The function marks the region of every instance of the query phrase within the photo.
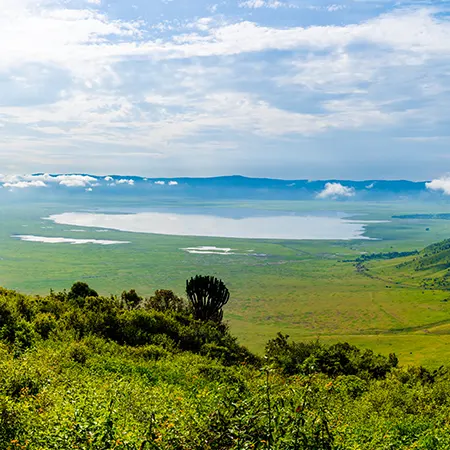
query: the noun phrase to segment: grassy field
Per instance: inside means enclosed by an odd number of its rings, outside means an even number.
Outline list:
[[[434,367],[450,361],[450,301],[450,291],[424,291],[417,286],[400,286],[385,279],[370,278],[357,272],[351,260],[365,252],[407,251],[417,249],[450,236],[450,220],[391,220],[391,215],[400,214],[445,212],[445,205],[403,202],[363,204],[356,203],[280,202],[224,202],[208,205],[217,208],[233,208],[307,212],[316,210],[343,211],[359,219],[390,221],[386,223],[375,223],[367,226],[367,235],[378,240],[346,241],[274,241],[165,236],[110,231],[99,233],[92,229],[74,233],[76,227],[56,225],[41,218],[58,212],[99,208],[97,204],[74,204],[69,208],[58,201],[26,205],[10,204],[3,207],[4,218],[0,226],[0,285],[30,293],[47,293],[50,288],[57,290],[68,289],[75,280],[87,281],[92,287],[105,294],[119,294],[122,290],[133,288],[145,296],[160,288],[172,289],[183,294],[185,280],[196,273],[213,274],[223,279],[232,293],[232,299],[226,309],[226,317],[233,333],[252,350],[262,353],[266,342],[280,331],[295,340],[319,338],[326,342],[346,341],[384,353],[396,352],[403,364],[418,363]],[[11,238],[14,234],[131,241],[129,245],[105,246],[30,243]],[[267,256],[231,255],[198,255],[186,253],[182,248],[202,246],[232,247],[243,254],[250,250]],[[176,207],[202,206],[200,202],[188,204],[184,201],[167,206]],[[384,275],[388,274],[390,261],[382,264]],[[137,200],[126,204],[143,206]]]

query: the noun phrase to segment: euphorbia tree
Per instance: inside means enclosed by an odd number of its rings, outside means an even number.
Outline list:
[[[230,294],[223,281],[211,276],[204,276],[198,275],[186,281],[186,293],[192,305],[193,313],[195,319],[203,321],[213,321],[219,323],[223,320],[223,306],[229,301]]]

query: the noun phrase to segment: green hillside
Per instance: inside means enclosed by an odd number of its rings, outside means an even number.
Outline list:
[[[397,285],[412,286],[428,289],[432,289],[445,290],[450,289],[450,238],[428,246],[416,253],[405,257],[402,255],[395,255],[391,258],[364,257],[361,261],[370,276],[378,277],[384,279]],[[366,265],[366,261],[373,262]]]
[[[450,372],[444,367],[431,371],[419,366],[403,367],[394,354],[384,356],[344,343],[326,345],[317,341],[293,342],[280,333],[267,343],[264,357],[257,356],[240,346],[216,314],[212,320],[197,319],[190,305],[169,291],[159,291],[145,300],[129,290],[120,297],[102,297],[87,286],[44,296],[29,296],[0,288],[0,449],[61,450],[71,449],[94,450],[231,450],[248,449],[273,450],[416,449],[429,450],[450,448]]]

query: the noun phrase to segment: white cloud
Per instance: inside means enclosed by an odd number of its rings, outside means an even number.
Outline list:
[[[59,184],[63,186],[70,187],[84,187],[92,185],[97,182],[96,178],[90,176],[78,175],[61,175],[53,178]]]
[[[424,6],[394,10],[358,23],[333,24],[330,14],[323,14],[325,26],[301,21],[277,22],[277,15],[287,12],[274,11],[270,21],[258,23],[255,11],[246,12],[250,20],[238,20],[234,17],[201,17],[191,21],[176,20],[161,27],[139,20],[111,18],[99,0],[64,1],[0,0],[0,41],[9,43],[0,47],[0,74],[10,81],[20,94],[18,100],[2,101],[0,117],[3,126],[0,138],[0,159],[7,161],[9,152],[15,153],[15,165],[39,166],[38,170],[51,171],[62,164],[83,172],[83,162],[103,167],[100,162],[110,152],[109,164],[132,163],[139,169],[150,159],[162,165],[171,158],[185,161],[187,150],[194,140],[197,154],[220,153],[225,158],[247,151],[257,155],[258,138],[278,139],[281,148],[285,142],[338,130],[374,129],[378,131],[418,123],[431,126],[436,122],[449,120],[445,74],[450,70],[450,27],[448,17]],[[243,8],[294,8],[287,0],[250,0],[239,2]],[[321,11],[338,11],[344,5],[329,3]],[[222,170],[221,159],[215,158],[217,171]],[[69,185],[82,187],[82,182],[72,181]],[[348,14],[347,21],[357,16]],[[44,98],[31,98],[40,93]],[[179,176],[179,172],[164,176]],[[321,95],[310,100],[318,91]],[[237,61],[230,57],[240,55]]]
[[[355,196],[355,189],[351,187],[346,187],[339,183],[326,183],[324,190],[317,195],[317,198],[324,199],[328,198],[351,197]]]
[[[168,185],[171,186],[177,186],[179,183],[176,181],[169,181]]]
[[[44,18],[58,22],[49,28],[67,34],[67,21],[88,29],[78,37],[51,36],[51,40],[56,46],[39,43],[35,45],[24,44],[22,64],[41,57],[39,61],[64,66],[65,62],[56,60],[61,56],[70,56],[72,67],[67,68],[74,73],[81,70],[85,74],[77,74],[85,80],[92,80],[91,73],[107,68],[107,76],[118,76],[111,64],[122,59],[148,57],[155,60],[164,59],[216,56],[271,50],[337,50],[330,56],[314,56],[297,58],[297,74],[286,75],[281,81],[285,84],[298,84],[314,90],[322,90],[328,93],[360,93],[364,100],[346,101],[329,100],[324,102],[325,114],[307,114],[279,109],[255,95],[242,92],[198,92],[194,99],[188,98],[186,92],[173,96],[149,94],[145,99],[155,107],[151,112],[144,112],[130,97],[90,91],[73,90],[64,92],[56,102],[36,108],[0,107],[0,113],[11,123],[19,124],[48,135],[47,143],[65,136],[67,145],[73,144],[74,139],[96,143],[126,145],[130,143],[143,147],[164,145],[168,139],[187,138],[211,127],[227,126],[237,131],[275,136],[293,133],[310,135],[324,132],[331,128],[346,129],[360,128],[365,126],[394,124],[398,119],[407,120],[409,114],[386,113],[385,103],[369,102],[357,84],[370,81],[387,62],[384,56],[374,68],[371,58],[354,58],[345,49],[348,45],[371,42],[406,52],[410,55],[392,54],[389,58],[391,67],[423,65],[433,52],[441,53],[450,51],[450,28],[444,20],[434,17],[431,10],[418,10],[387,14],[363,23],[344,26],[272,28],[245,21],[232,24],[224,24],[204,20],[201,34],[177,35],[175,40],[143,41],[137,46],[127,40],[128,35],[135,39],[144,29],[142,24],[134,23],[110,22],[106,16],[92,11],[53,10],[44,14]],[[168,106],[184,108],[186,104],[190,105],[188,113],[168,112]],[[124,35],[124,42],[107,41],[104,35]],[[190,75],[186,71],[180,73],[182,80],[181,89]],[[30,48],[46,49],[46,54],[36,55]],[[233,121],[233,110],[237,107],[242,116]],[[65,42],[60,56],[56,55],[60,42]],[[9,59],[1,58],[5,48],[0,48],[0,63]],[[69,132],[64,129],[66,123],[71,123]],[[226,104],[228,99],[236,104],[230,107]],[[41,16],[33,16],[33,20],[43,20]]]
[[[3,187],[10,188],[15,188],[22,189],[32,187],[47,187],[47,185],[43,182],[39,180],[35,180],[37,181],[25,181],[11,182],[7,182],[3,184]]]
[[[342,4],[329,4],[331,5],[319,6],[313,5],[308,7],[308,9],[316,11],[321,11],[334,12],[343,10],[347,8],[347,6]]]
[[[333,12],[342,10],[346,9],[346,5],[338,4],[332,4],[325,7],[328,12]]]
[[[155,183],[153,184],[158,185],[163,185],[167,184],[163,181],[155,181]]]
[[[248,8],[252,9],[265,8],[273,9],[284,8],[298,8],[298,6],[289,3],[281,2],[277,0],[246,0],[248,1],[243,1],[239,3],[239,8]]]
[[[97,179],[93,177],[85,175],[67,174],[54,176],[47,174],[42,174],[40,175],[0,175],[0,182],[4,182],[4,187],[15,187],[19,188],[34,187],[45,187],[49,183],[56,183],[63,186],[70,187],[79,187],[98,186]]]
[[[13,42],[15,46],[1,46],[0,51],[0,66],[10,68],[32,62],[57,64],[68,69],[75,75],[95,83],[103,76],[111,77],[114,73],[111,64],[115,61],[132,57],[139,58],[145,56],[155,59],[172,59],[220,55],[230,55],[268,50],[280,50],[341,48],[353,44],[369,42],[425,55],[432,53],[447,54],[450,49],[450,28],[446,20],[435,16],[433,10],[424,8],[410,11],[404,10],[383,15],[359,24],[340,26],[319,26],[280,28],[267,27],[246,21],[230,24],[217,23],[207,18],[203,19],[202,34],[193,33],[175,35],[173,40],[143,40],[136,44],[146,30],[145,23],[112,20],[98,11],[55,8],[37,11],[22,7],[0,18],[0,40]],[[253,7],[279,7],[287,4],[277,1],[253,0],[247,3]],[[121,38],[116,41],[107,38],[115,36]]]
[[[116,183],[120,185],[125,184],[132,186],[135,184],[134,180],[132,179],[121,179],[116,181]]]
[[[426,188],[432,191],[440,191],[446,195],[450,195],[450,176],[446,176],[441,178],[430,181],[432,182],[426,183]]]
[[[108,176],[104,178],[104,180],[110,182],[108,181],[113,181],[113,178],[110,176]]]

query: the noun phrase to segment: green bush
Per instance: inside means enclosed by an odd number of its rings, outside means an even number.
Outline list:
[[[121,295],[121,299],[123,303],[123,305],[129,309],[134,309],[138,307],[141,303],[143,301],[142,296],[141,298],[133,288],[132,290],[128,291],[123,291]]]
[[[387,358],[381,355],[376,355],[370,350],[363,350],[347,343],[339,343],[329,346],[323,345],[317,341],[305,343],[288,343],[288,337],[279,333],[276,338],[268,342],[266,349],[267,356],[272,363],[289,375],[298,374],[305,374],[319,372],[335,377],[341,375],[355,375],[362,378],[373,379],[384,378],[393,368],[397,367],[398,361],[397,357],[392,354]]]
[[[98,293],[94,290],[90,288],[88,284],[83,282],[77,282],[72,285],[72,286],[67,296],[68,299],[71,300],[85,299],[87,297],[98,297]]]
[[[7,448],[6,445],[24,432],[23,418],[13,401],[7,397],[0,397],[0,448]]]
[[[33,322],[34,330],[44,339],[48,339],[50,335],[57,327],[57,321],[54,315],[49,313],[39,313],[36,317]]]
[[[159,346],[150,344],[145,346],[137,347],[132,349],[132,353],[136,358],[146,360],[157,360],[165,358],[170,354],[167,350]]]
[[[68,355],[70,359],[76,362],[81,364],[85,364],[89,356],[90,352],[90,351],[87,345],[83,342],[73,342],[68,349]]]
[[[156,290],[154,295],[149,298],[145,300],[144,307],[147,309],[151,309],[162,312],[187,313],[189,312],[189,308],[184,300],[176,295],[173,291],[169,290]]]

